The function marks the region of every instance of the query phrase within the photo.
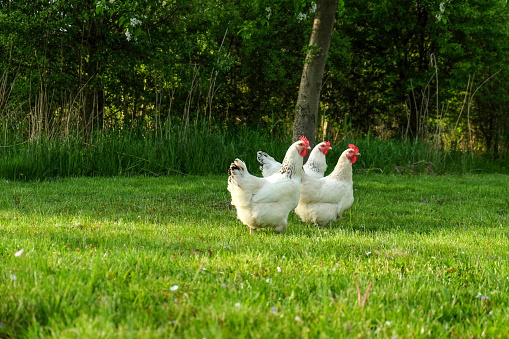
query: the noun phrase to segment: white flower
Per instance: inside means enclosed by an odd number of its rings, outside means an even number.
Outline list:
[[[23,249],[22,249],[18,251],[13,255],[16,257],[18,257],[22,255],[24,251]]]
[[[307,18],[307,14],[303,13],[299,13],[299,15],[297,17],[298,20],[301,21],[306,20]]]
[[[295,321],[301,322],[302,320],[299,316],[295,316]]]
[[[170,288],[171,291],[175,291],[179,288],[178,285],[175,285]]]
[[[131,18],[130,20],[131,26],[135,27],[136,25],[140,25],[141,23],[141,21],[136,18]]]
[[[114,3],[116,1],[114,0],[109,0],[110,3]]]
[[[266,280],[267,283],[270,283],[271,281],[270,277],[269,279],[268,277]]]
[[[277,268],[278,272],[281,272],[281,268],[278,266]]]
[[[365,253],[367,254],[365,255],[369,255],[373,252],[369,251]]]
[[[17,280],[17,276],[13,274],[10,274],[10,279],[14,281]]]
[[[445,7],[444,3],[440,3],[439,8],[442,13],[445,11]]]
[[[130,40],[132,37],[132,36],[128,29],[127,29],[125,33],[126,37],[126,38],[129,42]]]
[[[438,21],[440,21],[442,16],[441,14],[437,14],[436,17]]]
[[[268,21],[270,19],[272,12],[270,7],[266,7],[265,9],[267,13],[266,17]]]
[[[235,307],[240,308],[241,304],[237,302],[236,304],[235,302]]]
[[[317,8],[317,4],[314,2],[313,2],[311,7],[310,9],[310,13],[315,13]]]

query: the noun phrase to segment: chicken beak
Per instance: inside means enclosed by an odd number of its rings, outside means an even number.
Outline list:
[[[308,145],[306,149],[308,150],[311,150],[311,147],[309,146]]]

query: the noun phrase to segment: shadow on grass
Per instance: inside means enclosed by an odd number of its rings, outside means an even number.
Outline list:
[[[20,223],[27,235],[36,235],[42,228],[46,231],[56,227],[55,235],[64,234],[73,241],[83,243],[83,235],[98,242],[108,239],[108,246],[115,246],[115,237],[125,238],[134,233],[138,242],[153,242],[158,246],[179,247],[178,233],[196,233],[196,240],[209,241],[207,237],[200,235],[204,231],[209,232],[218,227],[223,227],[226,233],[233,228],[246,229],[236,218],[235,210],[230,204],[230,195],[226,188],[227,176],[190,177],[77,178],[33,183],[1,183],[4,195],[0,199],[1,204],[0,217],[14,228],[16,223]],[[427,234],[443,230],[465,230],[484,228],[496,228],[506,222],[505,206],[509,205],[508,188],[503,183],[508,177],[503,175],[477,176],[395,176],[370,175],[366,176],[354,176],[355,202],[351,209],[345,212],[342,218],[323,229],[303,223],[291,211],[287,234],[311,237],[324,230],[337,231],[344,230],[357,233],[396,232]],[[265,234],[277,234],[272,230],[259,230]],[[171,230],[178,226],[179,232]],[[147,236],[148,241],[144,240],[144,231]],[[175,238],[169,236],[173,233]]]

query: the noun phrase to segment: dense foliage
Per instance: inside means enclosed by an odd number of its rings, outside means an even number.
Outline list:
[[[132,129],[152,130],[157,137],[170,138],[171,125],[178,123],[185,127],[199,121],[268,127],[275,136],[286,135],[291,123],[315,6],[314,2],[302,0],[215,1],[205,0],[96,0],[76,1],[43,0],[25,1],[0,1],[0,117],[3,129],[4,144],[10,144],[14,131],[18,138],[67,138],[79,131],[88,141],[93,130]],[[385,138],[424,139],[438,149],[473,150],[489,154],[495,158],[507,155],[509,147],[508,83],[509,7],[503,0],[409,0],[385,1],[345,0],[340,3],[322,91],[322,114],[319,125],[320,135],[335,141],[341,140],[343,127],[349,125],[357,132]]]

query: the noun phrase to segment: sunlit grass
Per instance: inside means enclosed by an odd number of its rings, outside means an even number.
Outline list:
[[[507,221],[509,195],[506,175],[431,176],[404,176],[354,175],[355,201],[351,210],[330,227],[321,229],[301,222],[291,213],[287,233],[280,235],[271,230],[260,230],[250,237],[248,229],[237,220],[226,186],[226,176],[212,176],[101,178],[78,178],[39,182],[0,182],[0,337],[189,337],[338,337],[427,337],[507,336],[509,331],[506,310],[509,305],[509,231]],[[373,283],[364,307],[359,307],[356,280],[363,299],[369,284]]]

